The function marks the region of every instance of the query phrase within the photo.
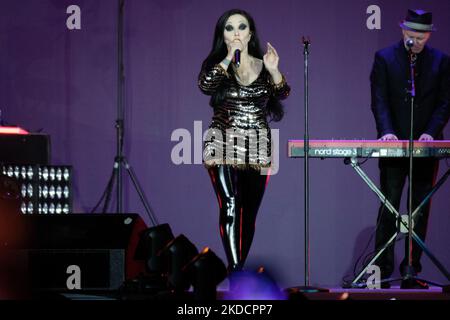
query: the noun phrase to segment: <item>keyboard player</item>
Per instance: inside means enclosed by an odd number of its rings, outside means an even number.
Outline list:
[[[402,34],[402,40],[395,44],[376,53],[370,78],[371,84],[371,107],[375,118],[379,139],[384,141],[395,140],[408,140],[410,129],[410,97],[408,91],[410,87],[410,61],[408,43],[409,39],[416,67],[415,83],[417,87],[414,108],[414,139],[421,141],[442,140],[443,136],[442,132],[450,116],[449,94],[450,88],[450,64],[448,55],[426,45],[435,29],[432,23],[432,13],[419,10],[408,10],[406,19],[400,23]],[[381,191],[397,210],[399,209],[403,187],[409,174],[409,160],[405,158],[381,158],[379,162]],[[413,159],[413,209],[417,207],[432,187],[438,170],[438,160],[434,158]],[[375,246],[378,252],[396,231],[396,218],[382,203],[378,215]],[[381,275],[383,279],[390,277],[394,270],[394,245],[390,245],[375,263],[381,268]],[[430,206],[429,202],[416,217],[414,230],[421,239],[425,239]],[[422,269],[420,261],[423,250],[413,241],[412,258],[414,271],[417,275]],[[410,289],[410,288],[427,289],[427,285],[415,279],[402,281],[401,288]],[[400,271],[403,277],[408,265],[408,241],[405,241],[405,256],[400,265]],[[388,283],[381,287],[390,287]]]

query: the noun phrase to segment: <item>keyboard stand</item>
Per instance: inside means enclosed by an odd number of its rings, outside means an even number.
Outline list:
[[[345,158],[344,163],[351,166],[369,187],[378,197],[388,210],[390,212],[395,215],[398,221],[403,224],[408,231],[408,227],[407,223],[400,219],[400,214],[386,198],[380,190],[361,168],[356,156],[351,158]],[[399,232],[397,227],[397,231],[393,235],[376,254],[356,277],[351,284],[352,287],[357,288],[366,287],[366,283],[361,284],[361,280],[368,270],[386,249],[396,238]],[[420,239],[414,231],[412,231],[412,237],[422,249],[423,251],[430,259],[447,279],[450,281],[450,274],[442,264],[426,246],[424,242]],[[450,169],[448,169],[446,173],[442,176],[421,203],[414,211],[412,214],[413,218],[420,210],[446,181],[450,174]],[[431,284],[442,287],[444,286],[429,281],[425,281]],[[395,281],[393,279],[382,279],[381,282]]]

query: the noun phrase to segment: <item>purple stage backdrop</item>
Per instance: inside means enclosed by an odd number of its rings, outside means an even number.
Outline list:
[[[197,77],[201,63],[210,50],[215,22],[224,11],[234,7],[246,9],[255,17],[262,43],[271,42],[279,53],[281,68],[292,88],[292,94],[285,102],[286,116],[283,121],[271,126],[280,130],[279,172],[271,178],[258,217],[256,234],[248,262],[249,268],[263,265],[274,274],[282,287],[304,284],[304,217],[303,160],[287,158],[287,139],[302,139],[304,130],[303,60],[302,35],[310,35],[312,42],[310,60],[310,131],[312,139],[372,139],[376,138],[375,125],[370,108],[369,75],[375,51],[399,40],[401,33],[398,22],[404,18],[407,8],[423,8],[433,11],[437,30],[430,41],[430,45],[450,53],[450,2],[439,0],[422,1],[358,0],[284,0],[272,1],[250,0],[125,0],[124,54],[125,64],[125,154],[133,168],[160,223],[169,223],[175,234],[183,233],[200,249],[207,245],[225,259],[219,234],[217,202],[207,172],[201,164],[201,133],[208,127],[212,114],[207,98],[197,89]],[[101,197],[110,176],[116,151],[117,85],[117,30],[118,0],[0,0],[0,107],[3,121],[34,131],[41,131],[52,135],[52,163],[74,165],[74,206],[77,213],[89,213]],[[353,266],[373,234],[379,201],[352,169],[340,160],[315,160],[311,162],[311,282],[322,286],[339,285],[344,276],[353,274]],[[446,267],[450,269],[450,227],[449,202],[450,184],[446,184],[434,197],[427,241],[428,246]],[[150,224],[149,220],[129,177],[124,175],[125,212],[138,212]],[[423,277],[440,282],[446,280],[425,256]],[[377,160],[370,160],[363,166],[367,173],[378,183]],[[397,244],[397,263],[402,259],[403,241]],[[448,162],[441,161],[441,175],[448,167]],[[176,152],[181,143],[185,146],[184,153]],[[445,135],[450,138],[450,124]],[[182,155],[185,163],[177,164]],[[373,250],[372,242],[365,252]]]

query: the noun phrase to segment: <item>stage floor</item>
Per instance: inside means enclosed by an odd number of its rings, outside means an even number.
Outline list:
[[[304,294],[307,300],[450,300],[450,293],[444,293],[440,287],[431,287],[427,290],[417,289],[402,289],[398,286],[394,286],[389,289],[353,289],[333,288],[329,288],[330,292],[320,293],[306,293]]]
[[[381,301],[392,300],[450,300],[450,293],[444,293],[440,287],[431,287],[427,290],[413,289],[401,289],[397,286],[394,286],[389,289],[356,289],[328,288],[329,292],[308,293],[294,294],[289,297],[289,300],[332,300],[336,301],[353,300],[377,300]],[[154,300],[156,296],[146,293],[119,295],[116,293],[97,293],[94,292],[90,293],[61,293],[61,298],[71,300]],[[217,300],[222,300],[229,292],[224,290],[217,291]],[[174,300],[173,296],[167,294],[167,300]],[[155,300],[163,301],[164,299],[161,295]],[[193,298],[187,296],[189,301]]]

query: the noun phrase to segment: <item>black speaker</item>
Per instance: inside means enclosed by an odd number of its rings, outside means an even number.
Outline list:
[[[27,274],[25,275],[31,289],[35,291],[57,291],[116,290],[126,280],[145,270],[145,266],[143,262],[133,260],[139,233],[147,227],[138,214],[73,214],[71,215],[22,215],[21,227],[23,238],[12,248],[16,255],[17,263],[25,268]]]
[[[24,135],[20,134],[0,134],[0,147],[2,151],[0,154],[0,162],[8,163],[27,164],[40,164],[45,165],[50,163],[50,151],[51,149],[50,136],[46,134],[28,134]]]

